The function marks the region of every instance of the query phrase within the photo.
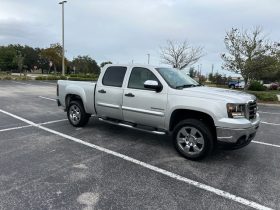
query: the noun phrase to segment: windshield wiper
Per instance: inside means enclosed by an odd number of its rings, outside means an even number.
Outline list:
[[[177,89],[181,89],[185,88],[194,87],[198,85],[192,84],[186,84],[184,85],[176,86],[175,88]]]

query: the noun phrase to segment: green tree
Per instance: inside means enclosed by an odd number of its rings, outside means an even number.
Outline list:
[[[40,50],[39,48],[35,48],[35,49],[29,46],[25,46],[23,50],[24,58],[25,56],[24,63],[27,67],[28,70],[33,70],[35,66],[39,67],[39,61],[40,59],[39,54]]]
[[[58,43],[55,44],[51,44],[50,47],[42,50],[41,51],[40,57],[41,59],[46,61],[47,60],[49,64],[53,64],[50,66],[49,67],[49,72],[50,72],[52,67],[56,73],[57,69],[62,70],[62,46]],[[65,63],[67,67],[68,62],[66,58],[65,57]]]
[[[20,53],[22,52],[18,52],[16,56],[15,54],[13,61],[17,66],[20,73],[20,77],[21,75],[24,63],[24,56]]]
[[[79,56],[75,58],[74,58],[72,62],[72,66],[80,73],[84,73],[85,74],[90,73],[99,74],[100,72],[100,68],[97,64],[95,60],[88,56]]]
[[[110,61],[105,61],[107,62],[103,62],[100,64],[100,68],[102,68],[106,65],[108,64],[112,64],[112,62]]]
[[[191,78],[195,78],[198,74],[198,73],[195,69],[194,67],[191,67],[189,71],[189,75]]]
[[[30,71],[31,70],[35,67],[33,66],[38,66],[39,64],[39,54],[38,52],[39,48],[35,48],[35,49],[31,47],[26,45],[24,46],[18,44],[16,45],[9,45],[9,47],[14,48],[17,53],[17,54],[21,54],[24,58],[24,64],[23,64],[26,69]]]
[[[3,71],[10,71],[17,68],[17,65],[13,62],[16,55],[16,53],[15,49],[10,46],[0,46],[0,70]]]
[[[269,68],[270,62],[263,62],[259,69],[255,67],[259,65],[259,58],[263,58],[265,56],[269,56],[273,51],[273,46],[269,40],[265,39],[261,27],[257,27],[251,31],[246,30],[242,31],[238,29],[233,28],[228,32],[226,34],[224,41],[226,48],[229,52],[222,54],[223,64],[223,68],[230,71],[241,74],[243,76],[245,83],[246,87],[249,80],[255,79],[256,75],[258,75],[265,71],[265,69]]]

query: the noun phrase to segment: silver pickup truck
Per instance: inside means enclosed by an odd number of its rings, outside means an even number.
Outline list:
[[[202,86],[185,74],[178,70],[164,67],[157,67],[145,65],[106,65],[102,70],[97,82],[83,82],[59,80],[57,86],[57,100],[58,106],[62,106],[67,113],[69,121],[72,125],[77,127],[86,125],[91,116],[95,116],[102,121],[114,124],[157,134],[167,134],[171,135],[176,149],[180,154],[189,159],[195,160],[204,157],[211,152],[214,146],[218,143],[228,144],[232,149],[240,148],[249,144],[254,137],[259,126],[260,120],[257,110],[256,98],[252,95],[239,91],[229,90]]]

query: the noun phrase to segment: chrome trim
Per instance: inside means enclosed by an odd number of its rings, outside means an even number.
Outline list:
[[[151,107],[151,109],[157,110],[164,111],[164,109],[155,107]]]
[[[258,107],[256,100],[251,100],[247,102],[246,105],[246,112],[245,114],[247,119],[251,121],[256,119],[257,115]],[[250,110],[250,106],[253,106],[251,105],[255,106],[254,110]],[[252,116],[252,118],[250,118],[251,116],[250,117],[250,111],[255,111],[253,112],[255,113],[251,114]]]
[[[164,131],[150,130],[152,131],[148,130],[147,130],[135,127],[134,126],[122,123],[115,122],[101,118],[98,118],[100,121],[115,125],[118,125],[123,127],[130,128],[132,129],[141,131],[154,134],[161,135],[165,135],[168,133]]]
[[[98,102],[97,105],[100,106],[110,108],[116,109],[120,109],[120,106],[118,105],[111,104]]]
[[[134,108],[130,107],[122,106],[122,109],[126,111],[131,111],[133,112],[147,114],[157,116],[164,117],[164,113],[160,112],[153,111],[141,109]]]
[[[245,136],[246,136],[246,139],[248,139],[250,135],[256,133],[259,127],[260,122],[258,121],[250,127],[248,128],[242,129],[238,129],[228,128],[218,127],[216,128],[217,136],[217,140],[222,142],[231,143],[236,143],[240,137]]]

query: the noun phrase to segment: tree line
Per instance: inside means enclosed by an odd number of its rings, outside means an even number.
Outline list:
[[[269,40],[264,34],[262,27],[256,27],[251,30],[244,30],[233,28],[226,32],[224,42],[227,52],[222,53],[221,56],[223,63],[222,68],[229,71],[242,75],[247,86],[248,81],[255,80],[259,80],[280,81],[280,43],[278,42]],[[202,47],[194,47],[185,41],[181,43],[171,41],[167,41],[166,45],[161,48],[161,54],[162,62],[170,65],[175,68],[184,69],[191,66],[190,70],[193,70],[192,65],[198,61],[204,55]],[[218,81],[224,81],[221,75],[213,75],[212,78],[216,76]]]
[[[14,45],[0,46],[0,71],[19,72],[32,72],[38,70],[44,73],[60,73],[62,68],[62,48],[60,44],[56,43],[57,44],[52,44],[47,48],[35,48],[25,45],[20,45],[18,44]],[[86,74],[90,73],[95,74],[99,74],[101,68],[105,65],[111,63],[110,61],[104,62],[99,65],[97,63],[94,59],[87,55],[81,55],[76,57],[71,61],[65,58],[65,65],[66,73],[82,73]]]
[[[269,40],[264,34],[263,29],[258,26],[251,30],[242,30],[233,28],[225,33],[224,43],[227,51],[221,54],[221,58],[223,62],[222,68],[228,71],[240,74],[244,78],[245,84],[252,80],[259,80],[280,81],[280,43],[278,42]],[[33,48],[29,46],[16,45],[0,46],[0,71],[29,71],[40,70],[45,73],[53,72],[57,73],[61,72],[62,54],[62,48],[60,44],[56,43],[47,48]],[[194,47],[186,41],[182,42],[177,42],[168,40],[165,46],[160,48],[160,55],[162,62],[180,70],[191,67],[205,55],[203,47]],[[88,55],[83,56],[78,56],[71,61],[65,58],[66,70],[67,73],[91,73],[98,74],[101,67],[110,62],[104,62],[98,65],[96,61]],[[205,80],[205,76],[199,75],[201,80]]]

